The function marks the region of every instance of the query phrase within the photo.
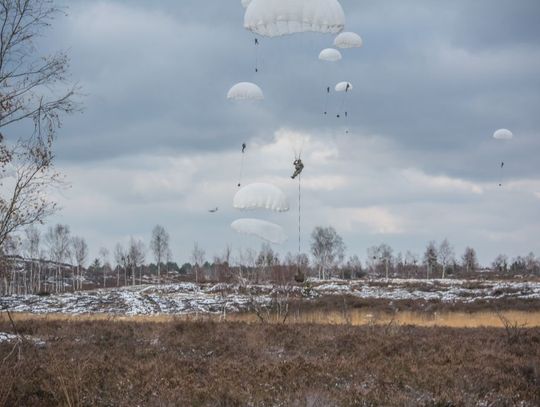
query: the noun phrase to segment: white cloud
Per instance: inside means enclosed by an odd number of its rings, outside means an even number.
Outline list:
[[[443,175],[432,175],[426,174],[420,170],[408,168],[401,171],[401,174],[407,182],[408,182],[414,187],[428,190],[464,193],[482,194],[483,190],[482,186],[472,182]]]
[[[367,207],[365,208],[341,208],[332,210],[331,220],[338,228],[349,232],[356,231],[360,233],[365,232],[365,228],[370,233],[385,235],[388,234],[400,234],[405,232],[404,226],[405,222],[398,216],[392,213],[389,209],[382,207]]]

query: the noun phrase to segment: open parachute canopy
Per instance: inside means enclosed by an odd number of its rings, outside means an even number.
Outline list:
[[[496,131],[495,131],[493,135],[493,138],[500,140],[509,140],[513,138],[513,134],[510,130],[506,129],[500,129]]]
[[[342,55],[341,54],[338,50],[331,48],[326,48],[321,51],[319,55],[319,59],[323,61],[334,62],[338,61],[342,59]]]
[[[335,38],[334,42],[334,46],[341,48],[359,48],[363,46],[363,41],[361,37],[357,34],[353,32],[342,32]]]
[[[276,224],[266,221],[257,219],[246,218],[235,220],[231,225],[232,229],[239,233],[256,236],[268,242],[276,244],[280,244],[286,241],[287,237],[282,227]]]
[[[278,212],[285,212],[289,210],[289,203],[287,197],[284,192],[274,185],[265,183],[252,183],[240,189],[235,195],[233,201],[233,208],[244,210],[263,209]]]
[[[264,36],[273,37],[303,32],[338,33],[342,31],[345,25],[345,17],[344,12],[338,0],[252,0],[246,10],[244,18],[244,27],[254,33]]]
[[[231,87],[227,94],[227,98],[233,100],[263,100],[264,96],[263,92],[259,86],[253,83],[249,82],[241,82]]]
[[[338,92],[347,92],[352,90],[353,88],[352,84],[349,82],[348,82],[344,81],[346,82],[341,82],[336,85],[335,87],[335,91]]]

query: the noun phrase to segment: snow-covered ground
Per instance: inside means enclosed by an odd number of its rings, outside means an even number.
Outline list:
[[[32,343],[37,346],[43,346],[47,343],[45,341],[39,338],[31,336],[19,336],[14,334],[2,332],[0,332],[0,343],[5,342],[13,342],[22,341],[23,339]]]
[[[42,296],[33,295],[4,297],[0,299],[0,304],[14,312],[82,314],[87,313],[103,313],[125,315],[181,314],[235,312],[249,310],[252,303],[262,305],[269,304],[277,293],[287,291],[293,295],[310,299],[325,295],[341,295],[345,294],[368,299],[411,300],[438,300],[444,302],[472,302],[480,300],[490,300],[494,301],[505,298],[540,299],[540,282],[524,282],[461,280],[436,280],[372,279],[353,281],[334,280],[328,281],[309,280],[310,289],[299,287],[278,287],[270,285],[199,284],[188,283],[157,286],[149,285]]]

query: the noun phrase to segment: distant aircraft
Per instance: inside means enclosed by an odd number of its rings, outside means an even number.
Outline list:
[[[210,209],[209,212],[211,213],[216,213],[218,211],[218,207],[217,207],[213,209]]]

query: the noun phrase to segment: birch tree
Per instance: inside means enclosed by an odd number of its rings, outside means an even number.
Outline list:
[[[157,266],[158,284],[161,284],[161,265],[164,260],[166,260],[169,252],[169,243],[170,237],[163,226],[159,225],[156,225],[153,230],[152,235],[150,246],[154,256]]]
[[[63,275],[62,270],[62,264],[70,255],[70,245],[71,241],[70,236],[70,228],[66,225],[57,224],[55,227],[49,227],[45,235],[45,241],[48,248],[50,259],[56,263],[55,285],[55,289],[57,292],[64,289]]]
[[[431,271],[435,268],[436,268],[438,259],[438,254],[436,246],[434,241],[430,241],[427,246],[424,255],[424,264],[426,267],[426,279],[429,279]]]
[[[77,266],[77,289],[82,289],[82,270],[87,259],[88,255],[88,247],[86,242],[84,238],[78,237],[72,237],[72,245],[73,253]]]
[[[340,264],[344,260],[345,245],[342,239],[333,227],[316,227],[313,231],[311,237],[311,251],[319,271],[319,278],[325,279],[327,270]]]
[[[127,284],[126,277],[128,260],[128,256],[125,250],[121,244],[117,243],[115,247],[114,253],[114,257],[116,265],[117,277],[117,287],[121,286],[120,285],[120,272],[123,271],[124,273],[124,284]]]
[[[34,42],[61,12],[50,0],[0,0],[0,208],[0,253],[8,236],[30,225],[43,222],[45,218],[57,210],[56,204],[51,201],[47,193],[50,188],[61,184],[60,174],[53,169],[53,142],[64,115],[79,110],[74,100],[76,88],[66,84],[69,64],[65,53],[57,52],[50,55],[41,55]]]
[[[101,247],[99,250],[99,255],[101,259],[103,266],[103,287],[106,287],[106,281],[107,273],[110,269],[109,256],[109,250],[105,247]]]
[[[135,285],[136,283],[136,273],[138,269],[140,272],[139,282],[142,283],[142,266],[145,261],[145,257],[146,249],[143,242],[140,240],[136,240],[131,236],[130,240],[128,252],[128,261],[129,265],[132,275],[132,284]]]
[[[197,242],[195,242],[194,245],[191,255],[191,259],[195,270],[195,279],[197,284],[199,281],[199,276],[200,268],[204,263],[205,255],[205,251],[201,248],[199,246]]]
[[[476,271],[476,270],[479,266],[475,249],[470,247],[466,247],[465,251],[462,257],[462,267],[465,268],[465,269],[467,273]]]
[[[39,259],[40,249],[41,233],[35,226],[31,225],[25,229],[25,248],[26,254],[30,262],[30,290],[33,292],[40,289],[40,278],[41,280],[40,269],[41,269]],[[35,266],[37,261],[37,271]]]
[[[455,261],[455,254],[454,250],[446,238],[445,238],[439,247],[438,254],[439,261],[442,266],[442,277],[444,280],[446,269],[449,265]]]

